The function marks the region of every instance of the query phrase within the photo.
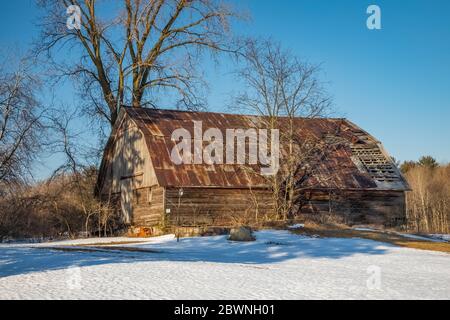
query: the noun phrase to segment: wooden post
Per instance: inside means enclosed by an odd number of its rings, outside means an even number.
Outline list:
[[[181,188],[179,189],[178,198],[177,215],[177,233],[177,242],[179,242],[180,234],[179,228],[180,228],[179,224],[180,224],[179,214],[181,203],[181,197],[182,197],[184,193],[183,188]]]

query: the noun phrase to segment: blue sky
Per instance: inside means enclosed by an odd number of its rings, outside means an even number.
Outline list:
[[[237,7],[247,9],[253,18],[249,23],[237,23],[235,31],[239,34],[273,38],[307,61],[322,64],[324,81],[329,82],[329,91],[335,98],[336,115],[348,118],[381,140],[392,155],[401,160],[415,159],[426,154],[432,155],[442,162],[450,162],[450,20],[448,16],[450,9],[450,0],[390,0],[386,1],[376,0],[281,0],[234,0]],[[35,25],[38,15],[33,0],[3,1],[0,13],[0,46],[15,45],[25,49],[37,32]],[[206,74],[211,85],[209,97],[210,110],[223,110],[229,93],[237,89],[235,83],[229,74],[228,63],[220,67],[207,67]],[[368,30],[366,26],[366,9],[371,3],[380,6],[382,14],[382,30]],[[68,86],[60,93],[65,99],[76,103],[76,98]]]

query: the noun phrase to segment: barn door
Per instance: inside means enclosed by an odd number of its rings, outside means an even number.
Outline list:
[[[133,199],[132,200],[133,194],[133,183],[132,185],[133,180],[131,178],[129,179],[125,179],[121,180],[121,207],[125,223],[130,224],[131,222],[133,207],[132,205]]]

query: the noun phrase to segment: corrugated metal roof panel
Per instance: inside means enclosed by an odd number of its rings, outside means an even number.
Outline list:
[[[173,131],[180,128],[187,129],[194,138],[193,121],[202,121],[202,133],[211,128],[216,128],[220,130],[225,138],[227,129],[237,129],[264,128],[264,117],[230,114],[149,109],[145,108],[125,108],[126,112],[134,121],[144,134],[158,180],[161,186],[188,187],[228,187],[232,188],[259,187],[267,186],[267,181],[259,173],[261,168],[257,165],[231,165],[227,164],[210,166],[203,164],[176,165],[171,161],[170,154],[176,143],[170,139]],[[294,127],[297,135],[300,140],[310,137],[321,140],[339,141],[328,148],[326,154],[317,165],[313,175],[305,183],[304,187],[319,188],[354,189],[377,189],[384,190],[388,189],[405,190],[409,188],[397,169],[398,182],[394,183],[384,182],[380,184],[373,178],[367,170],[363,170],[353,159],[355,156],[352,150],[352,146],[376,145],[378,141],[354,124],[344,119],[314,119],[296,118]],[[281,134],[287,129],[288,118],[279,118],[278,124]]]

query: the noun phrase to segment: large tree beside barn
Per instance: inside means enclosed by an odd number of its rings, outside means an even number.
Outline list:
[[[122,105],[130,105],[136,107],[155,107],[160,106],[162,95],[173,94],[176,100],[172,103],[182,108],[194,109],[203,106],[201,91],[204,84],[198,72],[199,59],[204,53],[235,52],[230,35],[230,20],[238,16],[227,3],[217,0],[124,0],[109,2],[90,0],[37,0],[46,12],[42,20],[42,36],[36,47],[36,53],[45,53],[53,66],[54,78],[69,77],[74,80],[85,103],[83,109],[87,114],[99,116],[114,126]],[[69,13],[74,14],[80,13],[79,25],[68,28],[66,10],[72,6],[77,6]],[[66,58],[62,59],[59,55],[63,51],[67,52]]]

